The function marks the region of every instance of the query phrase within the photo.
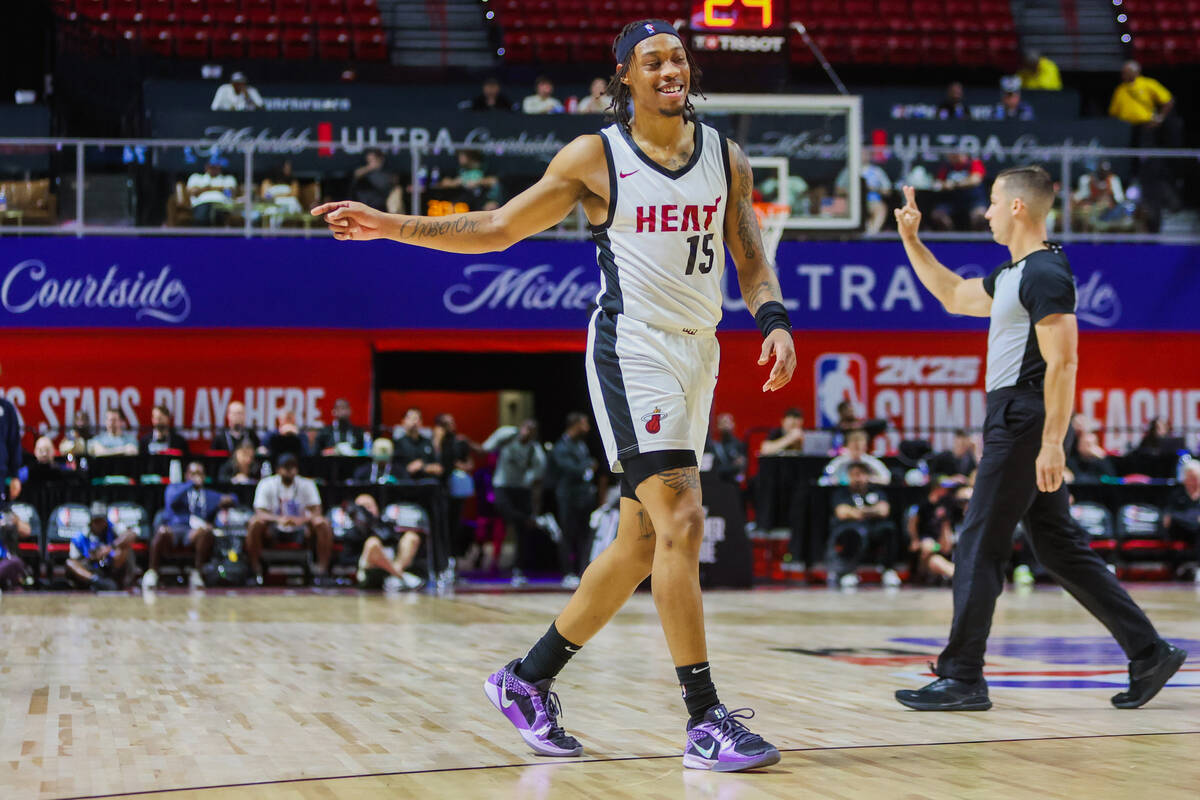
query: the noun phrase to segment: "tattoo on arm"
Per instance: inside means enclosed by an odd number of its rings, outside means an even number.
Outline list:
[[[740,148],[734,147],[733,154],[737,165],[735,222],[737,237],[744,254],[745,264],[739,264],[739,274],[743,269],[752,276],[751,281],[757,278],[757,282],[742,285],[743,299],[753,315],[764,303],[771,301],[782,302],[782,293],[777,276],[762,247],[759,224],[753,205],[753,174],[747,156]]]
[[[465,214],[459,214],[440,219],[431,220],[427,218],[415,217],[407,219],[401,224],[398,234],[399,239],[428,239],[450,234],[475,233],[479,227],[479,221]]]
[[[669,470],[656,474],[657,478],[678,495],[690,490],[699,488],[700,482],[697,466]]]
[[[637,516],[639,527],[639,534],[638,539],[645,540],[655,537],[655,531],[652,522],[648,514],[644,511],[638,511]]]

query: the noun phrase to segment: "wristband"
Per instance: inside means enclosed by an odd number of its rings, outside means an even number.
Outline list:
[[[787,311],[783,304],[777,301],[768,301],[762,305],[754,315],[756,323],[761,333],[764,338],[777,329],[784,329],[790,334],[792,330]]]

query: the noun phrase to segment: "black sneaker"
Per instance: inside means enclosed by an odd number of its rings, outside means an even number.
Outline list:
[[[1133,709],[1142,706],[1154,697],[1183,664],[1188,656],[1187,652],[1170,644],[1164,640],[1160,640],[1151,656],[1131,661],[1129,665],[1130,686],[1128,690],[1114,695],[1111,699],[1112,704],[1119,709]]]
[[[985,711],[993,707],[988,695],[987,682],[982,678],[973,682],[941,677],[918,690],[899,690],[895,692],[895,699],[906,707],[921,711]]]

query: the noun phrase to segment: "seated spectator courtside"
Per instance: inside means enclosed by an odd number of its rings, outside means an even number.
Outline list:
[[[272,544],[300,545],[307,550],[315,552],[318,583],[322,583],[328,578],[333,550],[333,535],[331,526],[323,513],[320,495],[315,483],[311,479],[299,476],[298,458],[293,453],[284,452],[276,463],[275,474],[262,479],[257,485],[254,497],[254,517],[247,530],[246,549],[252,571],[251,580],[260,587],[265,581],[262,557],[264,549]]]

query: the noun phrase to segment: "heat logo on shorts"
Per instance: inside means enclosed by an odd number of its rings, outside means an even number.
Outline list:
[[[844,401],[848,401],[853,405],[856,416],[865,416],[867,405],[867,365],[862,355],[848,353],[828,353],[818,356],[815,362],[815,402],[819,428],[835,427],[839,418],[837,408]]]
[[[666,412],[663,412],[660,408],[656,407],[654,411],[641,417],[641,421],[644,423],[646,431],[651,434],[658,434],[661,430],[661,420],[667,416]]]

